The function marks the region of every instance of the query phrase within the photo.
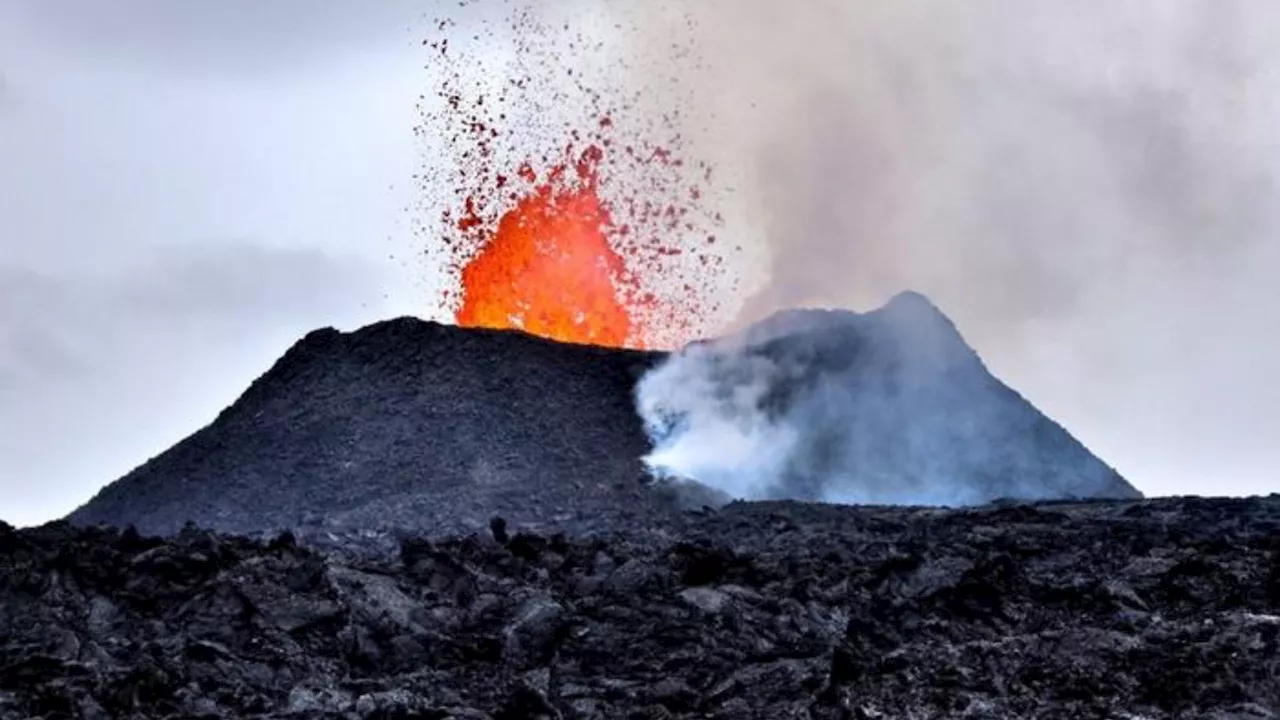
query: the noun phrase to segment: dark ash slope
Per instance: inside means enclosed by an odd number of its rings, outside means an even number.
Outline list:
[[[346,335],[330,328],[308,334],[211,424],[108,487],[67,519],[80,524],[135,525],[144,533],[173,533],[189,519],[208,529],[249,533],[356,515],[361,524],[391,523],[447,532],[481,528],[495,509],[507,510],[515,521],[540,519],[541,504],[569,504],[566,494],[612,493],[597,484],[622,480],[633,486],[643,471],[638,459],[649,447],[629,396],[636,378],[654,358],[642,353],[556,343],[520,333],[468,330],[406,318],[379,323]]]
[[[502,543],[485,535],[442,542],[405,541],[396,560],[370,563],[314,554],[287,541],[266,545],[193,531],[168,541],[60,525],[17,532],[0,525],[0,718],[243,718],[499,720],[709,719],[724,720],[946,718],[1260,719],[1280,714],[1280,496],[1265,499],[1162,500],[945,511],[768,503],[733,505],[710,517],[689,520],[681,541],[516,536]]]

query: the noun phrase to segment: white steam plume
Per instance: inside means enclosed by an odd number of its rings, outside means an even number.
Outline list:
[[[1001,498],[1138,497],[1136,491],[1065,432],[990,374],[951,323],[922,296],[906,292],[873,313],[793,311],[778,314],[738,335],[693,345],[672,355],[640,379],[635,401],[656,449],[645,459],[658,477],[697,481],[732,499],[790,498],[848,503],[951,505],[977,504]]]
[[[722,168],[721,180],[735,188],[725,234],[746,247],[739,268],[745,279],[738,327],[787,307],[815,305],[866,309],[905,289],[920,290],[946,310],[994,369],[1149,492],[1268,492],[1280,451],[1265,429],[1280,424],[1280,337],[1273,317],[1280,295],[1280,125],[1280,7],[1269,0],[975,0],[957,3],[946,0],[669,0],[664,3],[615,3],[614,11],[643,29],[627,36],[629,67],[656,111],[679,104],[690,141]],[[671,52],[672,45],[694,48],[691,56]]]

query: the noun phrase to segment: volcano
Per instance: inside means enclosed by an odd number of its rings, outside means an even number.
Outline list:
[[[208,529],[253,535],[292,529],[403,529],[438,535],[473,532],[500,514],[516,527],[585,533],[633,527],[660,528],[673,517],[668,495],[652,492],[643,459],[655,449],[633,399],[639,381],[679,356],[558,342],[517,331],[456,327],[401,317],[349,333],[320,329],[302,339],[213,422],[106,488],[67,518],[78,525],[134,526],[146,534],[173,534],[189,521]],[[920,334],[922,325],[951,325],[923,296],[905,295],[872,313],[832,312],[788,335],[778,330],[789,318],[780,315],[747,331],[747,337],[770,337],[753,351],[795,356],[789,381],[824,372],[824,364],[860,368],[858,374],[830,376],[877,399],[878,415],[864,417],[860,427],[875,425],[873,439],[912,438],[969,448],[953,471],[955,484],[979,489],[965,500],[978,503],[998,498],[1141,497],[1133,487],[1019,395],[992,377],[959,335]],[[929,394],[948,400],[921,416],[899,409],[877,386],[901,383],[902,366],[931,367]],[[902,445],[865,469],[878,478],[896,475],[908,486],[927,468]],[[801,493],[774,492],[771,498],[821,499]],[[831,443],[820,426],[811,431],[814,444]],[[775,395],[795,395],[794,387],[776,382]]]
[[[635,381],[657,357],[641,352],[561,343],[517,331],[462,328],[407,317],[374,324],[349,334],[326,328],[307,334],[212,423],[103,490],[68,519],[82,524],[134,525],[145,533],[170,534],[189,520],[215,530],[253,534],[314,525],[423,528],[433,533],[467,532],[486,526],[492,513],[505,511],[514,519],[552,521],[559,513],[573,513],[577,502],[590,504],[591,488],[607,494],[611,483],[635,488],[644,471],[639,459],[649,446],[629,396]]]
[[[869,313],[812,309],[783,311],[733,336],[695,344],[673,355],[645,377],[638,389],[638,406],[659,446],[647,459],[654,469],[707,482],[740,498],[818,500],[856,504],[973,505],[999,498],[1028,500],[1077,497],[1135,498],[1141,495],[1112,468],[1092,457],[1072,436],[991,373],[948,318],[921,294],[909,292],[894,296],[884,307]]]
[[[881,718],[1274,717],[1280,706],[1275,663],[1280,643],[1280,498],[1147,499],[987,370],[942,314],[921,296],[905,295],[868,314],[798,310],[670,355],[560,343],[513,330],[469,329],[399,318],[345,334],[328,328],[308,334],[211,424],[104,490],[65,521],[20,531],[0,524],[0,716],[522,720],[633,718]],[[819,465],[786,463],[768,499],[687,510],[690,482],[653,481],[643,466],[690,457],[679,448],[708,419],[691,399],[745,395],[744,386],[760,389],[747,409],[775,420],[809,420],[788,458],[822,455]],[[972,503],[1007,494],[1040,502],[995,502],[955,509],[797,501],[786,496],[821,498],[835,477],[873,496],[947,481],[973,490]],[[911,450],[944,448],[949,474]],[[814,399],[833,398],[851,414],[815,414]],[[848,428],[870,433],[870,447],[845,447]],[[829,471],[841,463],[858,470],[851,479]]]

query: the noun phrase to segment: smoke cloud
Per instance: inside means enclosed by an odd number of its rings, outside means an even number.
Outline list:
[[[1264,1],[1129,0],[1085,5],[1044,0],[981,0],[969,3],[816,0],[812,2],[677,0],[656,8],[616,9],[641,30],[629,36],[632,74],[656,109],[679,105],[689,138],[722,169],[721,182],[731,187],[728,235],[740,241],[741,303],[735,330],[786,307],[819,306],[867,309],[906,289],[924,292],[951,317],[994,371],[1152,494],[1269,492],[1280,451],[1261,428],[1277,425],[1280,346],[1270,313],[1280,298],[1274,278],[1280,264],[1275,107],[1280,98],[1280,9]],[[753,419],[743,435],[712,424],[697,430],[730,454],[739,442],[758,446],[766,426]],[[769,431],[770,442],[793,443],[791,435]],[[661,381],[698,383],[672,374]]]
[[[1060,428],[993,377],[946,317],[919,294],[903,293],[872,313],[792,310],[780,313],[735,335],[693,345],[673,355],[643,377],[636,390],[637,405],[656,448],[646,459],[655,475],[689,487],[708,485],[724,499],[792,498],[843,503],[969,505],[1004,498],[1140,497],[1139,493]]]

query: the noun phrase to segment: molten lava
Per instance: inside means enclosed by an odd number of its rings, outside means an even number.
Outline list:
[[[632,335],[633,320],[619,294],[619,281],[626,270],[623,260],[610,244],[611,218],[599,196],[594,167],[600,158],[600,151],[592,147],[575,166],[577,183],[566,183],[564,166],[556,167],[541,185],[530,168],[522,168],[520,175],[533,188],[499,219],[496,229],[475,256],[462,269],[462,302],[455,319],[460,326],[518,329],[560,341],[612,346],[641,345]],[[465,232],[482,222],[472,210],[459,220],[458,228]]]
[[[417,208],[435,214],[436,222],[414,223],[426,240],[424,252],[431,264],[447,272],[435,299],[462,326],[520,330],[561,341],[636,348],[674,349],[720,325],[726,283],[725,244],[716,241],[723,220],[714,207],[712,165],[688,156],[681,106],[653,108],[628,87],[611,85],[612,76],[590,80],[573,69],[603,46],[587,42],[571,25],[547,24],[535,11],[523,6],[471,36],[473,40],[513,38],[514,56],[492,65],[493,53],[457,51],[458,22],[439,17],[432,37],[425,40],[438,81],[432,96],[419,96],[420,123],[414,130],[429,151],[415,180],[422,196]]]

